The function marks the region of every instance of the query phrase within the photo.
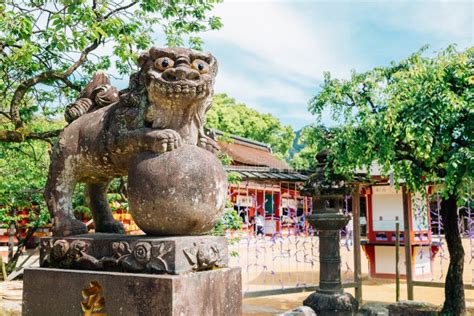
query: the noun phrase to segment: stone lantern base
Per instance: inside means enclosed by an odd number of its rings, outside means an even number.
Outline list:
[[[303,304],[311,308],[319,315],[338,315],[343,316],[355,315],[358,309],[358,302],[351,294],[347,293],[339,293],[331,294],[321,293],[317,291],[306,298]]]

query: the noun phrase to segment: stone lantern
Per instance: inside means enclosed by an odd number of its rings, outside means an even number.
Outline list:
[[[320,283],[316,291],[309,296],[303,303],[306,306],[310,307],[319,315],[351,315],[358,311],[358,303],[352,295],[343,291],[341,279],[340,236],[340,230],[346,226],[350,219],[350,215],[343,214],[342,210],[343,206],[344,196],[350,194],[350,189],[342,177],[334,175],[332,171],[328,172],[324,164],[325,155],[324,153],[317,156],[319,162],[319,166],[316,171],[307,182],[304,189],[304,195],[311,196],[313,201],[313,213],[307,219],[311,226],[319,232]]]

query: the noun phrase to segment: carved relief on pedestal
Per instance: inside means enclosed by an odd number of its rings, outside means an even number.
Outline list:
[[[222,267],[226,264],[223,263],[222,252],[217,245],[209,245],[202,243],[194,243],[194,247],[184,249],[183,251],[189,263],[192,267],[193,271],[197,271],[210,270],[214,268]]]
[[[146,242],[136,242],[131,246],[129,242],[120,241],[111,243],[112,254],[107,256],[95,257],[89,254],[90,245],[87,241],[81,240],[75,240],[71,241],[64,239],[60,239],[53,242],[52,240],[44,241],[42,247],[44,252],[42,256],[41,266],[46,267],[70,269],[116,271],[150,273],[170,273],[168,266],[169,258],[166,256],[171,252],[171,248],[167,246],[165,242],[158,243]]]
[[[167,240],[120,240],[100,241],[89,239],[56,239],[45,239],[41,241],[41,254],[40,266],[45,267],[67,269],[127,272],[158,274],[178,274],[193,271],[202,271],[226,267],[228,262],[226,242],[222,240],[202,240],[177,243]]]
[[[41,265],[44,266],[58,268],[64,268],[69,269],[69,268],[89,270],[94,270],[100,266],[100,262],[92,256],[88,255],[89,243],[83,240],[76,240],[70,241],[62,239],[56,241],[50,240],[42,241],[42,260]]]
[[[104,258],[104,263],[107,262],[113,267],[114,266],[122,267],[125,271],[134,272],[161,273],[169,273],[168,264],[165,257],[167,254],[171,252],[171,248],[166,247],[165,243],[158,243],[156,244],[148,242],[137,242],[132,249],[128,242],[116,242],[112,244],[114,251],[114,257]]]

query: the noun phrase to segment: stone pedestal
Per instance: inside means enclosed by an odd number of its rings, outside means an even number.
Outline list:
[[[160,274],[179,274],[194,271],[200,271],[228,266],[228,246],[226,237],[207,236],[154,237],[142,235],[138,236],[114,234],[86,234],[69,237],[54,237],[42,238],[40,244],[40,266],[65,269],[129,272]]]
[[[42,238],[40,245],[40,268],[26,269],[24,274],[23,315],[209,315],[241,315],[241,279],[240,268],[228,268],[228,248],[226,238],[210,236],[159,237],[109,234],[92,234],[69,237],[58,237]]]
[[[121,315],[125,316],[138,315],[183,316],[220,315],[241,315],[241,281],[240,268],[229,268],[178,275],[157,275],[133,273],[105,272],[68,270],[45,268],[25,268],[23,298],[23,316],[56,315]],[[83,305],[89,310],[93,309],[92,314],[86,314],[83,310]]]

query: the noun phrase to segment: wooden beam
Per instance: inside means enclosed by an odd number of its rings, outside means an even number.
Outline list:
[[[403,205],[404,227],[404,231],[405,253],[406,276],[407,286],[407,300],[414,300],[413,284],[412,261],[411,238],[410,219],[409,204],[409,200],[410,196],[405,185],[404,184],[402,188],[403,200]]]
[[[306,287],[291,287],[280,289],[282,288],[276,289],[262,290],[256,291],[242,292],[243,296],[243,298],[252,298],[269,296],[276,295],[289,294],[305,292],[312,292],[316,291],[318,287],[316,286],[308,286]]]
[[[355,297],[361,306],[362,304],[362,291],[361,268],[361,238],[360,215],[360,188],[359,184],[355,184],[355,189],[352,196],[352,209],[353,223],[353,227],[354,261],[354,283],[356,284],[355,289]]]
[[[243,298],[252,298],[268,296],[276,295],[289,294],[305,292],[313,292],[317,290],[319,286],[307,286],[303,287],[293,287],[264,290],[252,291],[247,292],[243,291]],[[353,282],[346,283],[342,283],[342,288],[355,288],[356,284]]]
[[[441,282],[437,282],[421,281],[414,281],[412,282],[413,286],[427,287],[438,288],[445,288],[445,283]],[[464,289],[467,290],[474,290],[474,285],[468,284],[464,284]]]

